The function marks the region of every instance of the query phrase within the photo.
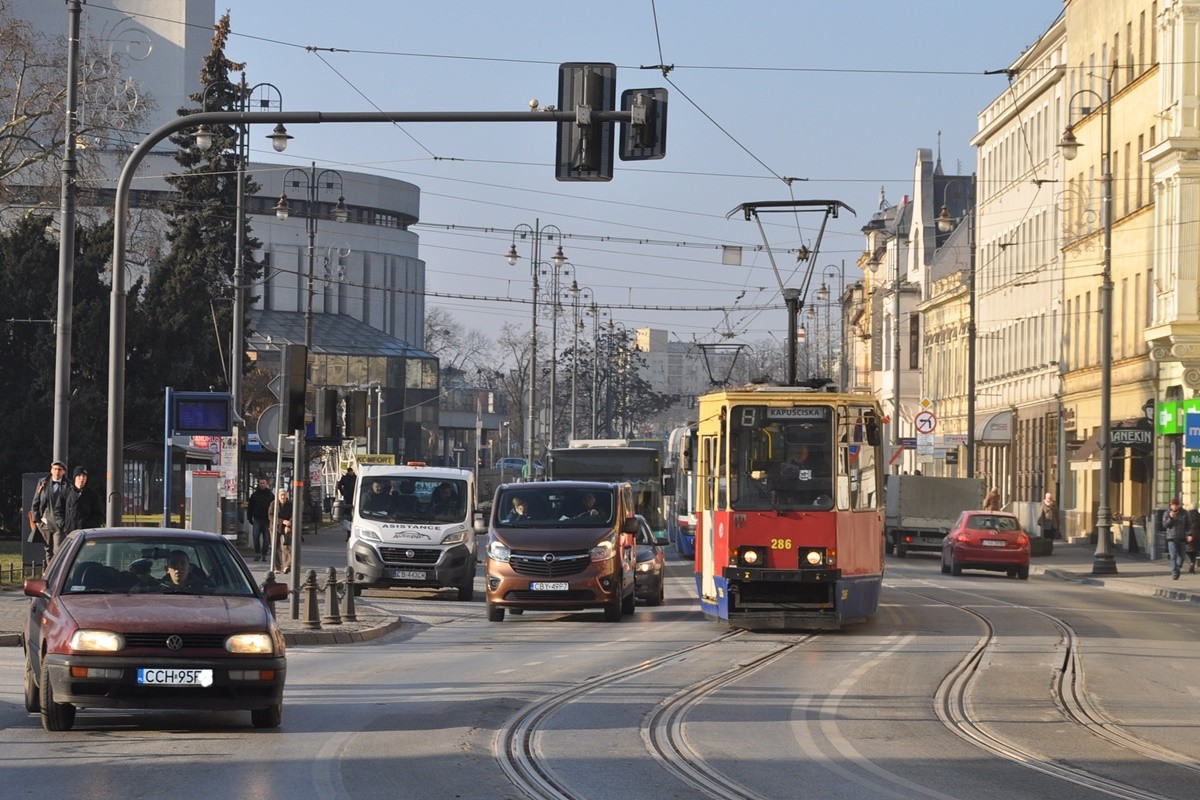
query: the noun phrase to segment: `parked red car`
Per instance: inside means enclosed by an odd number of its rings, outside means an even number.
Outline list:
[[[1029,577],[1030,554],[1030,541],[1016,516],[1011,513],[974,510],[962,512],[955,524],[947,533],[942,544],[941,573],[960,575],[963,569],[976,569],[1005,572],[1008,576],[1025,580]]]
[[[249,710],[254,727],[277,727],[281,720],[286,661],[284,640],[266,603],[287,597],[286,584],[272,584],[260,591],[244,561],[232,544],[219,534],[154,528],[116,528],[75,531],[56,554],[44,578],[25,580],[24,592],[31,600],[22,638],[25,652],[25,705],[29,712],[40,712],[45,730],[64,731],[72,728],[79,708],[119,708]]]

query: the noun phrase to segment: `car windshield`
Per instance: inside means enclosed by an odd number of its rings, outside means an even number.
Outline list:
[[[77,550],[71,563],[65,566],[62,592],[66,594],[101,593],[181,593],[232,596],[251,596],[255,594],[250,576],[230,546],[225,541],[156,537],[104,537],[88,540]]]
[[[500,491],[497,504],[497,526],[502,527],[542,527],[546,528],[581,527],[606,527],[612,524],[614,504],[614,490],[606,488],[553,488],[526,484]]]
[[[465,500],[467,493],[466,481],[436,477],[416,477],[398,474],[388,475],[371,475],[360,481],[362,486],[357,507],[359,515],[364,518],[385,521],[412,523],[435,522],[463,522],[466,518],[467,510]]]
[[[974,515],[969,518],[967,527],[976,530],[992,530],[1006,532],[1013,532],[1019,530],[1020,527],[1016,518],[1004,516],[982,515]]]

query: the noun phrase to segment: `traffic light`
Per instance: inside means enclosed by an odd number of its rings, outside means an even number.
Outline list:
[[[339,397],[337,389],[331,388],[322,388],[314,390],[314,434],[317,439],[330,439],[340,437],[341,427],[339,423]]]
[[[631,111],[634,118],[628,123],[622,121],[619,156],[622,161],[662,159],[666,154],[667,89],[661,88],[624,90],[621,97],[621,109]]]
[[[613,173],[614,122],[599,122],[595,113],[615,110],[616,94],[616,65],[611,63],[588,63],[568,62],[560,65],[558,107],[562,111],[574,111],[577,115],[577,121],[558,123],[556,179],[562,181],[610,181]]]
[[[346,394],[345,433],[346,438],[357,437],[365,437],[367,433],[367,391],[355,390]]]
[[[305,399],[307,380],[307,350],[305,346],[291,344],[283,346],[282,357],[281,401],[284,408],[285,433],[290,434],[298,430],[302,431],[306,428],[305,417]]]

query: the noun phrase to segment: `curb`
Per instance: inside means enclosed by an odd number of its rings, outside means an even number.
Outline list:
[[[378,626],[353,631],[347,630],[331,630],[327,629],[317,630],[287,631],[283,633],[285,644],[289,646],[321,645],[330,644],[350,644],[370,641],[381,637],[402,627],[403,622],[400,617]]]

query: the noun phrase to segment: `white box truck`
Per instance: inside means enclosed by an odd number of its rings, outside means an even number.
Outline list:
[[[886,480],[885,551],[903,558],[909,551],[940,551],[946,529],[952,527],[962,511],[981,508],[985,491],[983,479],[911,475],[887,475]]]

